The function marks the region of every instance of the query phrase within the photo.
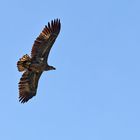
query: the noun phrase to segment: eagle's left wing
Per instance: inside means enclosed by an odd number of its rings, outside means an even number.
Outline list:
[[[21,103],[25,103],[26,102],[34,96],[36,95],[38,83],[40,77],[42,73],[43,72],[36,73],[38,72],[27,71],[25,72],[24,72],[20,80],[19,85],[19,100]]]

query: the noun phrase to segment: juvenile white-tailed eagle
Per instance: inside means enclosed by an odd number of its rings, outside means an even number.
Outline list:
[[[20,80],[19,85],[19,100],[21,103],[25,103],[26,102],[34,96],[36,95],[38,83],[40,77],[43,71],[54,70],[56,69],[52,66],[49,66],[47,62],[49,53],[51,49],[51,48],[55,41],[60,31],[61,25],[60,20],[58,19],[54,20],[52,20],[51,23],[48,23],[48,26],[46,26],[37,38],[34,43],[31,52],[31,57],[27,54],[22,57],[22,59],[21,57],[17,63],[18,70],[21,72],[24,72]]]

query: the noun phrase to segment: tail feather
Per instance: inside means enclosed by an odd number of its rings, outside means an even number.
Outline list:
[[[31,62],[31,60],[30,56],[26,54],[26,56],[25,54],[22,58],[21,57],[17,63],[17,67],[20,72],[21,72],[27,69],[29,66]]]

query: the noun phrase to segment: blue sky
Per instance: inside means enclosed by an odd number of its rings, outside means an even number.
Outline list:
[[[82,0],[72,0],[70,1],[62,0],[56,1],[38,0],[5,0],[0,2],[0,23],[1,53],[0,58],[1,62],[0,77],[1,89],[0,100],[1,98],[0,107],[1,112],[0,119],[0,139],[3,140],[48,140],[125,140],[140,140],[140,61],[140,1],[136,0]],[[39,82],[38,91],[36,96],[26,104],[20,104],[18,101],[18,84],[21,74],[17,70],[16,63],[21,56],[25,54],[30,54],[32,44],[43,28],[48,22],[55,18],[60,18],[62,25],[61,31],[51,51],[49,58],[49,64],[56,67],[56,71],[44,72]]]

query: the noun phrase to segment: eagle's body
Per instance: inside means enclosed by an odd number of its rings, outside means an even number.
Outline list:
[[[31,53],[31,57],[28,55],[27,54],[22,57],[17,63],[18,70],[21,72],[24,71],[19,83],[19,100],[23,103],[27,102],[29,99],[36,95],[38,83],[40,77],[43,71],[54,70],[56,69],[52,66],[49,66],[47,62],[49,53],[51,49],[51,48],[55,41],[60,31],[61,23],[60,25],[60,20],[56,19],[56,20],[50,22],[52,23],[48,23],[48,26],[46,26],[37,38],[34,43],[32,49]]]

